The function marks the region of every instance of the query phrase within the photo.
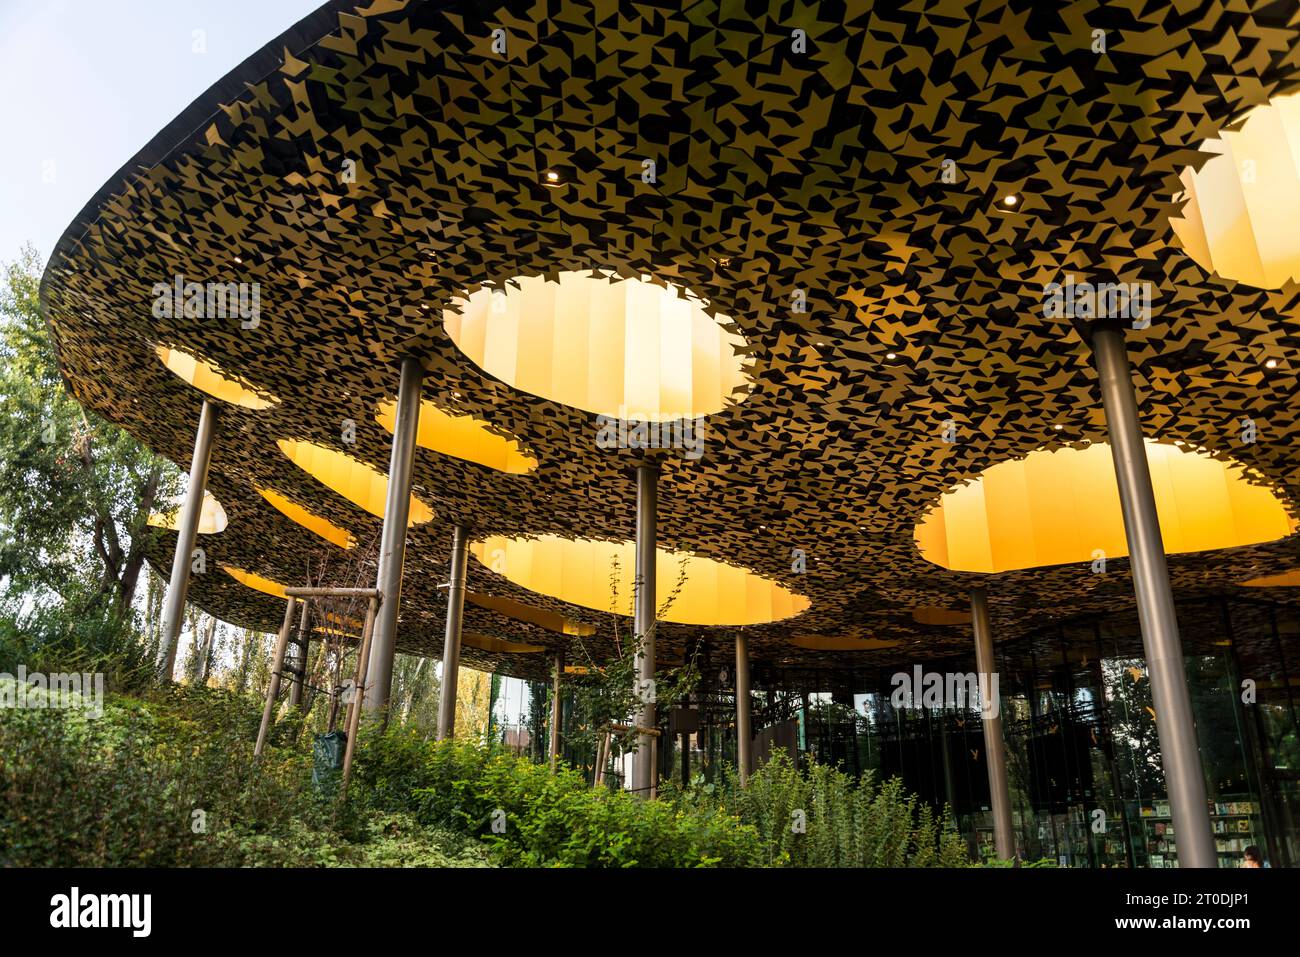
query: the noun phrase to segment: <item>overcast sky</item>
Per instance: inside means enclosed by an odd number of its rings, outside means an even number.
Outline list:
[[[24,242],[33,244],[45,263],[63,230],[102,184],[196,97],[252,53],[320,5],[323,0],[0,0],[0,262],[13,261]]]

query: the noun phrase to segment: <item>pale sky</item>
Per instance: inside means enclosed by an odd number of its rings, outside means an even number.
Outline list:
[[[320,5],[323,0],[0,0],[0,263],[14,260],[23,244],[30,242],[46,262],[59,236],[100,186],[196,97],[251,54]]]
[[[319,6],[324,0],[0,0],[0,264],[14,260],[25,243],[32,243],[45,263],[64,229],[105,182],[195,98],[250,55]],[[505,723],[518,723],[520,710],[527,714],[521,682],[508,681],[496,710]],[[188,654],[189,634],[182,636],[181,661]]]

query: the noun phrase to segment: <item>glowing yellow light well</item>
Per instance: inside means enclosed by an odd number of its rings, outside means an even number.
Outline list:
[[[471,552],[484,565],[530,591],[588,608],[631,615],[635,564],[634,543],[567,539],[551,536],[529,539],[494,536],[470,545]],[[809,601],[773,581],[743,569],[700,556],[658,550],[656,565],[656,606],[661,608],[677,585],[682,570],[685,578],[680,591],[663,618],[669,622],[703,625],[746,625],[779,621],[796,615],[809,608]]]
[[[342,548],[351,548],[357,543],[350,532],[309,511],[286,497],[271,490],[258,488],[259,494],[271,505],[291,520],[326,540]]]
[[[485,423],[469,415],[451,415],[425,399],[421,404],[417,443],[421,447],[511,474],[522,474],[534,470],[538,464],[536,460],[524,453],[518,440],[504,437],[491,431]],[[391,433],[394,429],[396,401],[389,401],[382,404],[375,420]]]
[[[1128,555],[1111,451],[1105,443],[1082,449],[1037,450],[1022,460],[996,464],[973,481],[946,492],[917,525],[913,538],[925,559],[952,570],[988,573],[1092,561],[1099,549],[1109,559]],[[1277,498],[1266,488],[1249,484],[1238,468],[1193,451],[1147,441],[1146,449],[1165,548],[1169,554],[1212,550],[1277,540],[1297,529]]]
[[[1295,569],[1283,573],[1255,578],[1241,583],[1247,587],[1261,588],[1282,587],[1300,587],[1300,569]]]
[[[278,399],[250,388],[222,371],[216,366],[180,350],[160,346],[155,349],[158,357],[168,369],[195,388],[218,400],[252,410],[259,411],[278,404]]]
[[[595,634],[596,629],[594,625],[583,623],[551,611],[506,598],[471,592],[466,592],[466,600],[476,605],[557,633],[574,636],[587,636]]]
[[[469,632],[462,632],[462,644],[480,650],[493,653],[526,654],[539,653],[546,650],[544,646],[520,643],[481,634]]]
[[[341,452],[309,442],[280,440],[276,443],[283,454],[292,462],[327,487],[373,515],[383,517],[389,479],[377,470]],[[430,521],[433,516],[432,509],[411,495],[409,525],[413,526]]]
[[[728,399],[742,398],[748,387],[742,337],[726,330],[704,311],[704,303],[682,290],[600,274],[564,272],[555,283],[540,277],[522,278],[502,289],[483,288],[456,302],[460,311],[445,310],[443,320],[447,333],[460,350],[485,372],[523,391],[596,414],[661,421],[706,415],[726,408]]]
[[[286,585],[246,570],[220,563],[220,568],[236,581],[250,588],[271,596],[283,599],[287,598],[285,593]]]
[[[1188,195],[1182,218],[1171,218],[1171,226],[1189,256],[1207,271],[1262,289],[1277,289],[1289,280],[1300,280],[1300,187],[1300,94],[1279,97],[1249,113],[1237,131],[1223,131],[1220,139],[1205,141],[1200,150],[1219,154],[1205,162],[1199,171],[1185,170],[1181,176]]]
[[[899,646],[902,642],[895,640],[869,639],[861,639],[812,635],[794,637],[789,639],[791,644],[802,649],[818,651],[865,651],[891,648]]]
[[[224,531],[228,524],[228,519],[223,507],[211,493],[205,491],[202,502],[198,530],[198,534],[216,534]],[[180,503],[169,511],[151,514],[147,522],[149,526],[172,530],[176,530],[180,514]]]
[[[947,609],[935,606],[920,606],[913,609],[912,614],[913,620],[919,624],[937,626],[948,626],[969,624],[972,620],[971,612]]]

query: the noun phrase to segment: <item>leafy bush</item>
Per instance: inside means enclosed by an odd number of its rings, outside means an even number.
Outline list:
[[[765,848],[764,863],[770,866],[821,867],[969,867],[968,849],[947,813],[937,818],[928,804],[906,791],[897,777],[878,784],[869,773],[856,780],[838,769],[813,763],[806,771],[797,770],[785,754],[778,751],[741,789],[734,775],[724,774],[722,785],[709,788],[698,786],[681,793],[674,790],[670,798],[683,807],[728,809],[759,832]]]
[[[371,736],[359,750],[354,774],[358,789],[379,807],[413,807],[420,823],[483,839],[501,863],[515,866],[644,867],[751,866],[762,862],[762,844],[756,832],[719,808],[683,810],[666,802],[643,801],[626,792],[592,789],[578,772],[565,768],[556,772],[504,751],[456,741],[426,742],[400,730]]]
[[[418,825],[409,815],[366,816],[342,812],[320,799],[310,785],[310,756],[272,747],[256,765],[250,751],[260,718],[254,701],[205,689],[179,689],[146,702],[114,697],[101,718],[90,718],[82,711],[0,710],[0,866],[485,866],[487,853],[462,838]]]
[[[967,850],[946,816],[938,817],[895,779],[881,784],[816,765],[800,773],[780,754],[742,787],[729,775],[718,785],[678,791],[666,781],[661,801],[644,801],[623,790],[593,789],[576,770],[543,766],[501,750],[464,742],[429,742],[414,730],[367,728],[358,748],[347,805],[324,799],[311,785],[311,758],[294,721],[277,724],[260,763],[250,756],[261,716],[257,701],[209,688],[176,688],[141,699],[113,696],[99,719],[80,711],[0,710],[0,866],[490,866],[642,867],[751,866],[962,866]]]

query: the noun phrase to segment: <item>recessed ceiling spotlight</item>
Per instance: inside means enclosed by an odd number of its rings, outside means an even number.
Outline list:
[[[889,352],[886,356],[887,360],[894,360],[897,358],[897,354],[893,352]]]
[[[558,183],[559,179],[559,175],[556,171],[548,170],[545,174],[546,180],[550,183]]]
[[[762,530],[766,530],[767,526],[765,525],[760,525],[760,529]]]
[[[1063,430],[1064,426],[1061,424],[1056,424],[1053,426],[1054,430],[1059,431]]]
[[[233,261],[237,264],[242,264],[242,258],[239,256],[235,256]]]
[[[451,394],[453,399],[459,400],[462,394],[457,391],[453,391]]]
[[[1002,200],[1002,204],[1007,207],[1014,207],[1018,202],[1018,197],[1013,194],[1005,196]]]
[[[1277,359],[1268,359],[1265,363],[1265,367],[1269,369],[1273,369],[1277,367]]]

